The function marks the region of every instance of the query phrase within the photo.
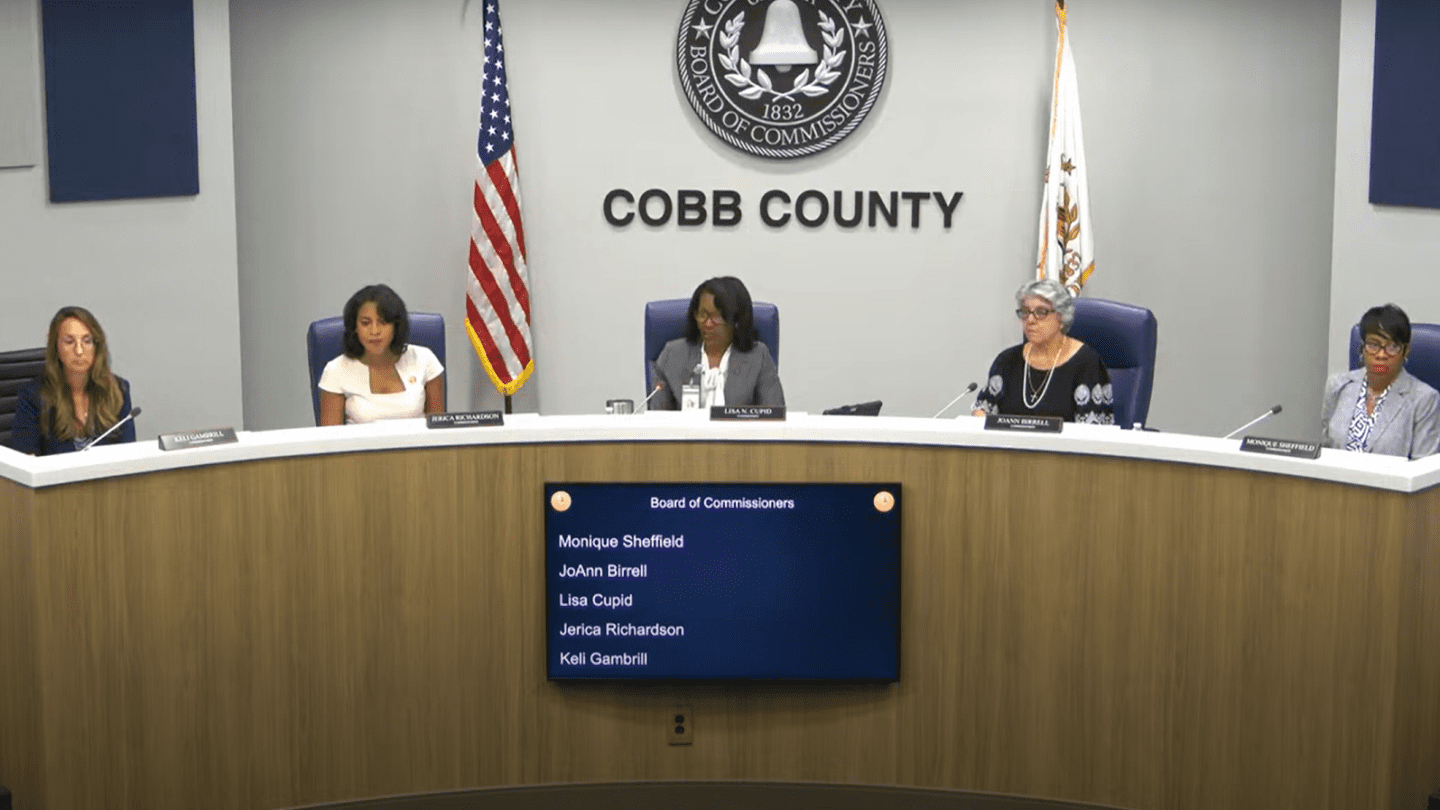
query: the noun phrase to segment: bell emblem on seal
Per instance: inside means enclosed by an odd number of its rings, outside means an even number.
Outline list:
[[[750,64],[758,66],[773,66],[781,73],[787,72],[792,66],[816,64],[819,60],[817,52],[808,44],[804,31],[799,9],[794,0],[773,0],[766,10],[761,39],[750,55]]]

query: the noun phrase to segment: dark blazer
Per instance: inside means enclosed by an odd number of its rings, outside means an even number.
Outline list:
[[[1440,413],[1437,409],[1440,393],[1402,369],[1399,375],[1391,385],[1370,436],[1370,453],[1420,458],[1437,452],[1440,447]],[[1322,404],[1322,443],[1324,447],[1344,448],[1355,403],[1365,382],[1366,369],[1362,368],[1335,374],[1328,379]]]
[[[724,389],[726,405],[785,406],[784,395],[777,368],[768,348],[758,340],[750,351],[742,352],[732,345]],[[695,367],[701,362],[702,347],[699,343],[690,344],[685,338],[677,338],[666,343],[655,363],[656,380],[664,386],[650,400],[649,408],[657,410],[679,410],[682,385],[698,383]]]
[[[17,398],[15,418],[11,438],[11,447],[17,451],[34,455],[50,455],[75,451],[79,449],[73,441],[62,441],[41,433],[39,422],[41,410],[41,380],[37,378],[20,390]],[[106,437],[102,445],[136,441],[134,420],[129,420],[117,430]],[[132,406],[129,385],[125,379],[117,377],[123,393],[123,404],[118,416],[122,419],[129,415]],[[81,443],[89,439],[84,436]]]

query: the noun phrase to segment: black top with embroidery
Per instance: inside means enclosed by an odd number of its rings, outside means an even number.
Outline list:
[[[1069,360],[1052,370],[1027,369],[1023,354],[1023,343],[1002,351],[993,363],[974,407],[985,412],[1009,415],[1034,415],[1059,416],[1072,423],[1114,424],[1113,391],[1108,373],[1097,351],[1085,343]],[[1033,404],[1038,400],[1034,407],[1027,407],[1026,398]]]

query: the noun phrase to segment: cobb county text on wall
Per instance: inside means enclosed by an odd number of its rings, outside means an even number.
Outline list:
[[[757,156],[776,159],[800,158],[825,150],[847,137],[865,118],[879,97],[887,73],[888,47],[883,21],[873,0],[690,0],[680,22],[676,53],[678,78],[694,112],[710,131],[732,147]]]
[[[922,191],[834,191],[806,190],[794,195],[779,188],[763,192],[753,211],[767,227],[784,228],[793,221],[806,228],[818,228],[830,223],[842,228],[877,227],[921,229],[922,225],[937,225],[950,230],[964,192]],[[736,190],[717,189],[709,192],[695,189],[681,189],[674,192],[653,188],[637,194],[621,187],[606,194],[602,206],[605,219],[612,227],[625,228],[639,222],[649,226],[740,226],[746,219],[743,196]]]

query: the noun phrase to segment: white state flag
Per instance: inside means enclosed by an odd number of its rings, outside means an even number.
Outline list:
[[[1067,37],[1065,0],[1057,0],[1056,13],[1058,30],[1056,68],[1052,101],[1051,125],[1046,164],[1044,192],[1039,227],[1037,277],[1057,279],[1074,294],[1078,294],[1094,269],[1093,243],[1086,177],[1087,166],[1084,153],[1077,78],[1070,44]]]

